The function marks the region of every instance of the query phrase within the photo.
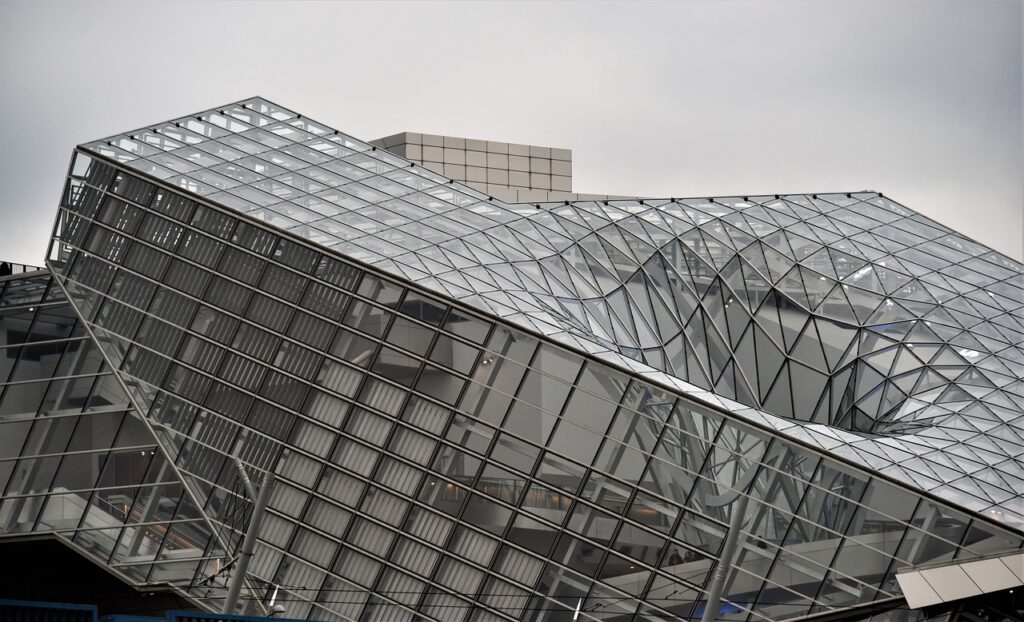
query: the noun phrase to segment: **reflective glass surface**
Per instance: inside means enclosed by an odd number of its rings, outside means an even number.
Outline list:
[[[1024,440],[1020,378],[1024,368],[1024,277],[1021,265],[874,192],[507,205],[265,100],[256,98],[86,145],[86,149],[363,262],[619,366],[644,372],[796,438],[1013,525],[1024,526],[1024,470],[1017,458]],[[165,160],[188,162],[188,167],[168,167]]]
[[[122,387],[56,285],[44,271],[0,281],[0,429],[0,536],[49,535],[72,544],[98,562],[110,566],[140,584],[171,579],[189,584],[224,560],[224,550],[234,548],[232,541],[219,542],[164,452],[128,399]]]
[[[243,605],[255,611],[275,593],[290,617],[360,620],[620,620],[701,619],[715,568],[728,563],[719,620],[781,620],[899,597],[898,568],[1021,548],[1021,295],[1021,267],[874,193],[533,205],[505,205],[266,101],[254,99],[88,145],[75,153],[49,257],[53,287],[108,370],[190,500],[181,525],[208,525],[224,545],[237,547],[250,505],[229,460],[237,454],[254,478],[270,469],[277,477]],[[211,562],[171,583],[188,592],[218,570]],[[21,486],[49,491],[45,464]],[[721,559],[730,524],[740,531],[732,558]],[[223,596],[215,579],[205,598]]]

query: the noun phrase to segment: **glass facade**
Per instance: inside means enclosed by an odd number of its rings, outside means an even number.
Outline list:
[[[955,503],[1024,529],[1024,472],[1018,459],[1024,441],[1020,377],[1024,372],[1024,267],[1013,261],[874,192],[533,204],[506,204],[263,99],[255,98],[82,146],[88,151],[331,250],[568,346],[667,384]]]
[[[39,273],[0,284],[0,535],[53,534],[135,583],[171,581],[223,562],[225,548],[211,536],[211,529],[137,412],[133,409],[121,385],[48,273]]]
[[[894,573],[901,568],[1021,548],[1021,377],[1020,267],[875,194],[530,205],[506,205],[261,99],[255,99],[81,147],[73,157],[48,259],[51,274],[8,281],[0,302],[10,378],[0,398],[0,426],[22,426],[27,442],[0,433],[11,474],[0,510],[0,535],[51,531],[89,550],[139,583],[164,582],[216,607],[251,508],[230,459],[237,455],[255,480],[268,469],[277,476],[242,604],[254,611],[274,600],[291,617],[349,620],[700,620],[717,567],[726,566],[719,620],[783,620],[901,599]],[[93,420],[97,395],[121,418],[84,450],[77,429],[49,447],[35,428],[63,416],[42,386],[89,377],[74,423]],[[35,323],[48,321],[44,306],[69,325],[61,337],[41,333],[64,352],[25,378],[17,375]],[[109,463],[122,448],[150,462],[103,476],[106,467],[77,468],[74,487],[29,463],[41,456]],[[75,524],[47,525],[43,500],[70,497],[82,508]],[[132,490],[120,515],[108,490]],[[738,528],[738,547],[722,560],[729,529]],[[92,533],[115,533],[108,544],[96,545]],[[922,253],[945,265],[926,270]]]

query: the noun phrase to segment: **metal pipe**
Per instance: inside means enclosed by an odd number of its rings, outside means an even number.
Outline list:
[[[255,501],[258,497],[257,491],[255,490],[242,462],[237,455],[232,455],[231,458],[238,472],[243,485],[250,499]]]
[[[243,541],[241,552],[237,560],[223,608],[223,613],[234,613],[247,573],[248,566],[254,551],[263,516],[268,503],[273,481],[273,474],[269,471],[264,473],[251,519]]]
[[[720,605],[721,595],[725,583],[732,569],[732,565],[749,497],[744,491],[740,496],[734,507],[729,529],[711,584],[701,622],[715,622]]]

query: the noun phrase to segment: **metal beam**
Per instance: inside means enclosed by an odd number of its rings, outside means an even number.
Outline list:
[[[237,605],[239,596],[247,575],[247,569],[255,548],[257,538],[268,501],[273,482],[273,474],[268,470],[263,476],[256,500],[254,509],[243,541],[242,548],[234,569],[222,613],[234,613]],[[248,481],[248,477],[244,476],[244,481]]]
[[[740,493],[733,510],[729,529],[711,584],[701,622],[714,622],[717,618],[718,611],[720,606],[721,594],[732,568],[732,563],[736,553],[737,545],[745,514],[749,496],[745,493]]]

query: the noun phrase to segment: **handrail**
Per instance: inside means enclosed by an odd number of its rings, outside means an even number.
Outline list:
[[[0,262],[0,282],[13,278],[19,277],[25,274],[47,270],[46,268],[38,266],[8,262]]]
[[[981,561],[1017,555],[1024,554],[1024,549],[1018,548],[1016,549],[985,553],[975,553],[962,557],[910,566],[904,566],[897,569],[896,574],[902,574],[955,565],[959,565]]]

